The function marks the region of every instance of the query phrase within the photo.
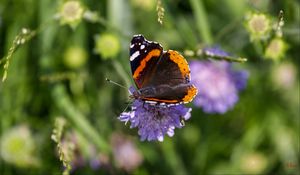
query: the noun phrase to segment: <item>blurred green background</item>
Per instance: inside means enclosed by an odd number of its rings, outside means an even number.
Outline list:
[[[7,73],[7,79],[0,83],[0,171],[0,175],[27,174],[62,174],[63,167],[57,152],[57,145],[51,138],[53,127],[57,129],[65,123],[60,144],[63,149],[71,155],[62,159],[69,160],[72,167],[71,174],[180,174],[299,174],[299,127],[300,123],[299,112],[299,90],[300,2],[295,0],[278,1],[264,0],[226,0],[222,1],[206,0],[162,0],[160,8],[164,10],[163,24],[158,23],[157,0],[115,0],[99,1],[93,0],[77,1],[68,9],[63,9],[68,1],[58,0],[0,0],[0,41],[1,77]],[[186,50],[196,50],[200,47],[218,45],[229,53],[248,58],[247,63],[234,63],[237,68],[248,70],[250,76],[245,90],[240,93],[240,99],[234,108],[223,115],[204,114],[201,109],[189,104],[193,109],[191,118],[182,129],[176,129],[173,138],[165,137],[164,142],[140,142],[136,129],[131,129],[116,119],[129,102],[127,91],[104,81],[107,77],[128,87],[134,84],[131,77],[129,62],[129,44],[133,34],[144,34],[148,39],[160,42],[167,49],[174,49],[183,53]],[[250,40],[253,34],[247,30],[247,13],[260,13],[266,15],[276,24],[280,9],[284,11],[284,24],[282,28],[283,36],[279,38],[285,42],[287,50],[278,55],[268,57],[265,53],[268,41]],[[6,59],[12,47],[18,48],[9,59],[8,69]]]

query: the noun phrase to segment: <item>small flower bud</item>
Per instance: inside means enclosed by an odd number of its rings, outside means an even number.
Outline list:
[[[185,50],[184,53],[185,56],[191,57],[195,56],[195,52],[191,50]]]
[[[95,52],[99,54],[105,59],[111,58],[117,56],[117,55],[120,51],[120,42],[117,36],[113,34],[101,34],[100,36],[96,36],[95,39]]]
[[[273,61],[278,61],[280,59],[284,57],[282,56],[284,56],[287,49],[287,45],[286,44],[283,40],[282,38],[274,38],[274,40],[273,38],[267,47],[265,51],[265,57],[271,59],[275,60]]]
[[[99,14],[96,12],[91,11],[87,10],[86,10],[83,15],[83,18],[88,21],[94,23],[98,22],[99,20]]]
[[[133,5],[134,6],[135,6],[144,10],[149,11],[154,10],[155,5],[156,1],[154,0],[131,0],[131,1]]]
[[[248,153],[241,158],[240,165],[240,169],[241,169],[243,173],[248,174],[263,174],[263,173],[267,166],[267,161],[266,157],[263,154],[256,152],[252,153]]]
[[[70,47],[65,51],[63,59],[64,64],[70,68],[76,69],[82,66],[86,63],[87,59],[87,55],[86,51],[82,48],[77,46],[74,46]]]

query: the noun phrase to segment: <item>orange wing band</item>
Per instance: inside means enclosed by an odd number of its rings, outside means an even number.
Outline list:
[[[188,103],[192,101],[197,94],[198,91],[196,87],[194,85],[188,89],[187,96],[186,94],[182,100],[184,103]]]
[[[183,77],[187,77],[190,78],[190,70],[187,62],[185,58],[180,54],[176,51],[172,50],[169,50],[168,52],[170,55],[170,59],[177,64],[179,68],[181,73],[182,73]]]
[[[155,57],[159,57],[161,54],[161,50],[157,49],[155,49],[153,50],[147,54],[147,56],[143,59],[138,67],[135,71],[133,75],[133,78],[136,79],[146,66],[146,64],[151,58]]]

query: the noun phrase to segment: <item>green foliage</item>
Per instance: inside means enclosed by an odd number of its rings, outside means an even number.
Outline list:
[[[74,145],[70,142],[63,142],[62,140],[63,130],[65,126],[66,122],[64,119],[65,118],[56,118],[55,121],[55,123],[52,135],[51,134],[51,139],[57,144],[57,148],[58,154],[60,161],[62,161],[64,168],[63,175],[67,175],[70,174],[71,168],[72,170],[71,162],[74,156]]]
[[[300,18],[299,14],[300,4],[297,0],[281,1],[248,1],[228,0],[224,1],[198,0],[112,0],[104,1],[88,0],[84,1],[42,0],[0,0],[0,74],[3,80],[0,84],[0,136],[1,140],[0,175],[23,174],[62,174],[61,160],[66,168],[64,172],[72,174],[179,174],[295,174],[300,171],[299,156],[299,76]],[[118,115],[124,110],[130,100],[127,90],[107,83],[106,77],[128,87],[134,84],[131,77],[129,62],[129,44],[133,35],[140,33],[152,40],[160,42],[167,49],[173,49],[183,53],[188,60],[197,59],[203,56],[202,49],[207,46],[218,46],[232,54],[227,57],[213,57],[217,60],[233,61],[236,68],[249,70],[250,76],[247,87],[240,95],[239,101],[232,110],[223,115],[206,113],[190,104],[193,109],[191,119],[185,122],[185,127],[175,130],[175,135],[161,143],[139,141],[137,131],[129,129],[117,120]],[[138,149],[142,156],[136,165],[131,165],[134,169],[118,166],[115,146],[111,141],[114,133],[122,133],[129,140],[132,149]],[[248,28],[250,17],[263,15],[268,22],[268,28],[261,33]],[[64,11],[67,3],[75,3],[71,9]],[[68,130],[63,130],[65,122],[68,126]],[[76,136],[69,134],[69,128]],[[64,120],[56,118],[64,115]],[[12,150],[12,154],[8,154],[7,150]],[[11,142],[14,137],[17,142]]]

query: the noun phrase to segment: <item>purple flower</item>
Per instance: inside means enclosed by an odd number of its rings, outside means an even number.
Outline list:
[[[138,133],[140,136],[142,141],[146,140],[151,141],[156,140],[163,141],[165,133],[166,134],[171,137],[174,135],[174,128],[180,128],[184,126],[181,120],[188,120],[191,116],[190,112],[193,109],[184,107],[184,105],[168,106],[164,106],[148,104],[141,100],[135,99],[132,105],[130,112],[124,112],[120,114],[119,120],[123,122],[130,122],[130,128],[138,127]]]
[[[97,158],[93,158],[89,161],[90,167],[94,170],[95,170],[99,169],[101,165],[101,161],[100,161],[99,157],[95,157]]]
[[[137,168],[143,161],[143,157],[141,153],[137,147],[132,140],[125,136],[121,134],[115,133],[114,132],[111,138],[112,148],[113,152],[113,156],[118,167],[119,167],[127,171],[127,172],[131,172]]]
[[[198,93],[194,100],[194,104],[199,107],[202,107],[204,112],[209,113],[220,113],[222,114],[233,107],[238,100],[238,91],[244,89],[246,85],[248,77],[248,71],[239,71],[233,70],[231,63],[224,61],[207,61],[191,61],[190,66],[192,77],[192,82],[198,89]],[[227,56],[229,55],[225,52],[216,48],[211,48],[207,49],[204,49],[205,54],[208,55]]]

